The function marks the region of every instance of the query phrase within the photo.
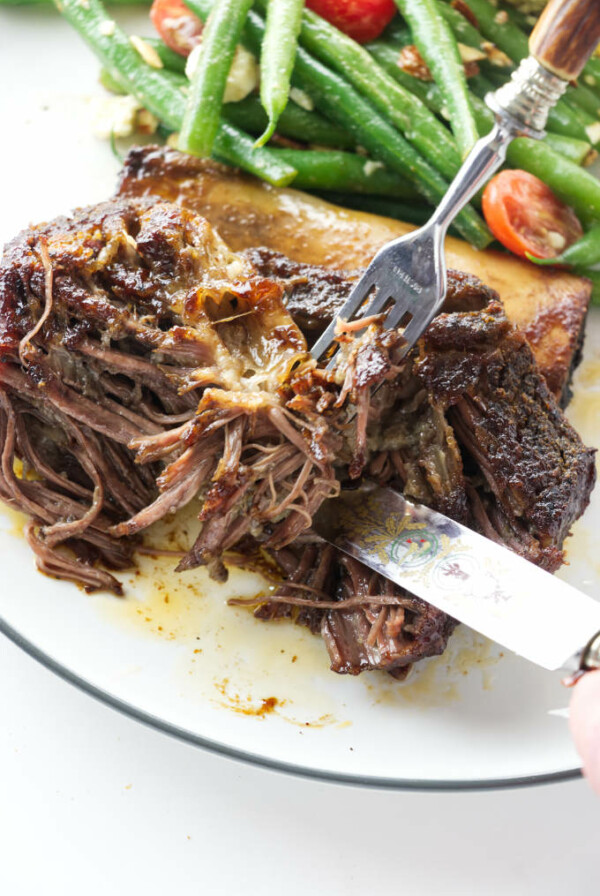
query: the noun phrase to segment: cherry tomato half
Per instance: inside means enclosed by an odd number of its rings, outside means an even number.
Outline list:
[[[493,178],[485,188],[482,201],[483,212],[488,226],[498,241],[515,254],[522,257],[530,255],[540,258],[551,258],[557,256],[568,246],[580,238],[583,232],[581,225],[573,210],[557,198],[546,184],[533,175],[522,170],[505,170]]]
[[[397,12],[397,8],[393,0],[306,0],[306,6],[358,42],[365,43],[378,37]]]
[[[181,0],[154,0],[150,12],[151,21],[166,45],[176,52],[183,56],[188,56],[191,51],[198,43],[203,27],[202,23],[184,4]]]

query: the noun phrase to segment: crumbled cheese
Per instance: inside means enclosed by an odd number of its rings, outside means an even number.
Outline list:
[[[255,90],[259,82],[259,66],[254,55],[241,46],[237,46],[227,80],[223,99],[224,103],[232,103],[239,102]],[[191,81],[198,67],[201,51],[201,42],[191,52],[187,59],[185,71],[188,78]]]
[[[101,35],[108,37],[113,36],[115,32],[116,26],[115,20],[105,19],[101,21],[98,29]]]
[[[508,14],[506,10],[500,10],[494,17],[494,22],[500,25],[508,23],[509,19]]]
[[[292,87],[289,92],[290,99],[302,108],[308,111],[314,111],[314,103],[311,97],[304,91],[296,87]]]
[[[93,134],[100,139],[108,139],[113,135],[117,137],[127,137],[134,133],[137,114],[142,107],[140,103],[133,97],[127,95],[123,96],[108,96],[95,98],[93,110]]]
[[[479,61],[486,58],[486,54],[477,48],[466,45],[458,41],[458,47],[461,60],[465,63]]]
[[[382,162],[368,159],[364,164],[363,168],[365,175],[368,177],[372,175],[377,171],[385,167]]]
[[[550,230],[546,232],[547,239],[553,249],[560,251],[565,248],[566,244],[566,238],[559,232]]]
[[[178,149],[179,136],[179,132],[173,132],[167,137],[166,142],[167,146],[174,149]]]
[[[136,35],[131,35],[129,39],[131,44],[145,62],[153,68],[159,69],[163,68],[163,63],[155,48],[140,37]]]
[[[586,132],[590,141],[594,145],[600,143],[600,122],[595,122],[585,127]]]

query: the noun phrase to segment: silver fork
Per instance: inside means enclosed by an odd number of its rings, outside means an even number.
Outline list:
[[[551,0],[532,33],[529,44],[531,55],[522,61],[509,83],[486,97],[486,103],[495,112],[495,123],[490,133],[478,141],[466,159],[428,223],[416,231],[385,245],[375,256],[338,314],[312,348],[311,353],[318,361],[334,343],[338,321],[347,321],[386,312],[384,327],[389,328],[403,327],[404,353],[416,342],[443,304],[446,292],[446,270],[444,252],[444,240],[449,224],[504,161],[509,143],[516,135],[542,139],[549,111],[566,89],[569,81],[577,77],[600,38],[600,2],[596,0]],[[335,366],[335,355],[331,356],[328,366]]]

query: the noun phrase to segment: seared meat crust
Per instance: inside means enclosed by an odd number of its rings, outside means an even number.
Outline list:
[[[402,222],[341,208],[293,189],[276,189],[250,176],[209,160],[199,159],[166,147],[147,146],[131,148],[120,177],[119,194],[125,196],[156,196],[181,204],[206,218],[233,250],[243,251],[255,246],[264,246],[297,260],[330,269],[353,270],[365,266],[385,243],[406,233],[411,227]],[[446,256],[449,267],[482,278],[499,293],[509,320],[520,329],[531,345],[538,364],[553,394],[561,401],[567,401],[569,379],[579,354],[591,292],[590,282],[565,271],[540,269],[505,253],[472,250],[466,243],[449,237],[446,241]]]
[[[247,249],[243,254],[262,275],[275,280],[283,286],[286,307],[310,343],[316,340],[344,304],[354,284],[360,276],[361,271],[342,271],[295,261],[271,249],[263,247]],[[449,270],[448,275],[447,293],[444,307],[446,311],[458,310],[463,311],[480,310],[492,301],[498,299],[497,293],[485,285],[476,277],[467,273]]]

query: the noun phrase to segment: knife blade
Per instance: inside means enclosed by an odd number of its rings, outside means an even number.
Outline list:
[[[313,528],[324,539],[410,592],[514,652],[549,670],[579,668],[586,646],[593,645],[591,661],[600,665],[600,603],[506,548],[439,513],[410,501],[391,489],[367,484],[355,490],[343,490],[341,496],[325,501],[313,519]]]

